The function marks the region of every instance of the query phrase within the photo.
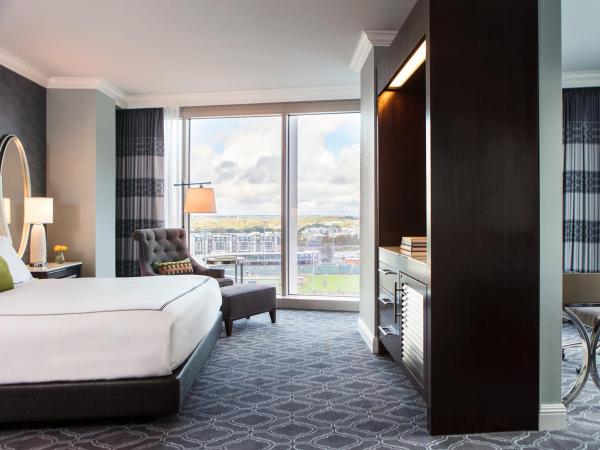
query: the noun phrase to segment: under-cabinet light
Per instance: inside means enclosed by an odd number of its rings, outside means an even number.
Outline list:
[[[400,88],[426,60],[426,41],[423,41],[421,45],[418,48],[404,65],[395,77],[390,83],[389,88]]]

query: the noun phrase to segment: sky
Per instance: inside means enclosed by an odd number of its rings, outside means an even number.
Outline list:
[[[191,123],[190,136],[191,155],[190,160],[191,181],[212,181],[217,203],[217,213],[225,215],[279,215],[281,208],[281,116],[276,116],[260,117],[193,119]],[[360,157],[359,150],[360,117],[358,113],[295,116],[298,128],[298,215],[326,214],[358,216],[359,206]]]

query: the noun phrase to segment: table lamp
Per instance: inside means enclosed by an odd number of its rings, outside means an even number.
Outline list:
[[[7,224],[11,224],[11,205],[10,198],[5,198],[3,199],[4,203],[4,209],[6,221]]]
[[[36,267],[43,267],[47,265],[46,234],[44,224],[53,223],[53,199],[41,197],[25,197],[24,214],[25,222],[33,225],[31,233],[30,254],[30,265]]]

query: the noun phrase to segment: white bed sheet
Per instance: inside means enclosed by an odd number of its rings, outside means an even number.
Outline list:
[[[221,305],[221,294],[217,281],[208,277],[191,275],[187,276],[162,276],[138,278],[90,278],[47,280],[34,280],[13,290],[0,293],[0,384],[45,382],[52,381],[99,380],[161,376],[168,375],[187,358],[213,325]]]

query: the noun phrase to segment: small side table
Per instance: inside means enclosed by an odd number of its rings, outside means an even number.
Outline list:
[[[206,258],[207,265],[215,266],[228,265],[235,265],[235,283],[238,284],[238,265],[240,268],[240,283],[244,283],[244,268],[245,258],[237,256],[215,256]]]
[[[29,269],[33,277],[39,279],[50,279],[73,278],[81,278],[82,262],[66,262],[62,264],[52,263],[48,263],[46,267],[34,267],[28,266]]]

